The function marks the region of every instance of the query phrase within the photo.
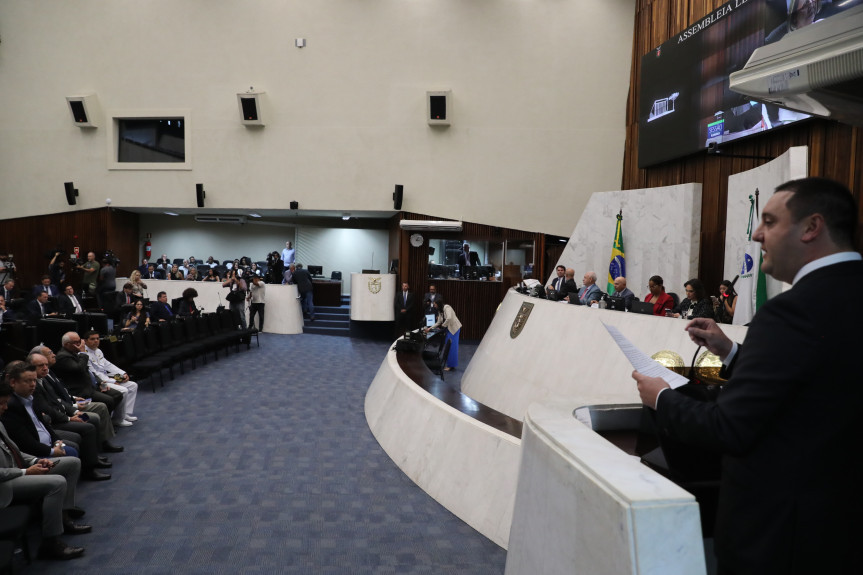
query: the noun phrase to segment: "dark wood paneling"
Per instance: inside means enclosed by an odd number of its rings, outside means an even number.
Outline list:
[[[390,228],[390,233],[397,236],[398,253],[399,265],[398,270],[399,282],[406,281],[420,297],[428,291],[428,286],[433,282],[444,297],[446,302],[452,306],[463,325],[461,339],[481,340],[491,321],[510,284],[494,281],[428,280],[428,253],[426,244],[417,248],[410,245],[409,240],[411,233],[400,229],[399,224],[400,219],[419,220],[442,220],[447,219],[428,215],[402,212],[394,219]],[[479,241],[533,240],[535,248],[534,270],[545,269],[545,234],[464,222],[462,232],[434,233],[435,239],[451,239],[470,242]]]
[[[80,248],[83,258],[88,251],[103,252],[110,248],[122,261],[117,275],[128,275],[142,248],[138,244],[138,215],[106,207],[98,209],[3,220],[2,225],[3,229],[4,245],[0,246],[0,252],[12,253],[15,257],[18,285],[24,288],[37,284],[41,276],[47,272],[47,267],[54,249],[59,247],[70,252],[76,246]],[[77,285],[78,276],[72,276]]]
[[[727,182],[729,176],[758,166],[768,161],[707,155],[703,152],[645,169],[637,168],[638,130],[638,88],[641,56],[722,5],[724,0],[637,0],[634,28],[631,81],[627,107],[626,143],[621,189],[634,189],[696,182],[702,184],[702,228],[699,276],[708,288],[719,284],[724,264],[724,233],[726,224]],[[844,184],[852,190],[859,206],[863,176],[863,146],[861,142],[861,128],[849,126],[826,120],[816,119],[722,146],[724,154],[731,155],[764,156],[776,157],[794,146],[809,146],[809,175],[831,178]],[[858,213],[863,222],[863,207]],[[863,246],[858,240],[858,250]]]

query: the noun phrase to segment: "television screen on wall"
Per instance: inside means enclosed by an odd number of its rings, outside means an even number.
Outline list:
[[[691,154],[706,148],[807,119],[808,115],[755,101],[729,90],[729,75],[743,68],[753,51],[766,44],[774,42],[796,29],[839,13],[860,4],[862,0],[730,0],[642,57],[639,90],[639,127],[638,166],[642,168]]]

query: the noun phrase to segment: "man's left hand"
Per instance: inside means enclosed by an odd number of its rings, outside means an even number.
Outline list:
[[[642,374],[637,371],[633,371],[632,376],[636,381],[642,403],[652,409],[656,409],[656,404],[657,398],[661,390],[670,387],[662,378],[656,377],[649,377]]]

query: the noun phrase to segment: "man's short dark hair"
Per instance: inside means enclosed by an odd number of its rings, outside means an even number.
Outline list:
[[[19,380],[25,372],[35,372],[36,370],[35,366],[23,361],[14,361],[7,366],[5,372],[6,376],[5,381],[10,382],[12,379]]]
[[[83,339],[87,339],[92,336],[95,335],[99,335],[99,333],[97,330],[93,330],[91,329],[86,332]]]
[[[555,269],[557,270],[558,269],[564,269],[564,270],[566,269],[564,265],[557,265]]]
[[[157,295],[157,299],[163,297],[161,296],[166,295],[166,292],[164,291],[159,291]]]
[[[127,282],[123,285],[123,289],[132,289],[133,287],[132,283],[131,282]]]
[[[839,246],[853,248],[857,224],[857,208],[852,194],[848,188],[837,182],[824,178],[811,177],[788,181],[776,188],[775,192],[791,192],[792,194],[786,205],[795,222],[815,213],[821,214],[825,220],[830,237]]]

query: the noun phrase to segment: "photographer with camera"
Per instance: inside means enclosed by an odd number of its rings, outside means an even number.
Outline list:
[[[82,290],[82,295],[95,295],[99,276],[100,264],[96,260],[95,252],[88,252],[86,261],[82,263],[80,262],[76,265],[76,269],[83,271]]]
[[[229,309],[233,312],[235,316],[239,316],[239,323],[244,331],[246,329],[245,304],[247,285],[245,281],[238,275],[237,269],[232,269],[227,272],[226,280],[221,286],[229,288],[229,294],[225,297],[229,303]]]

